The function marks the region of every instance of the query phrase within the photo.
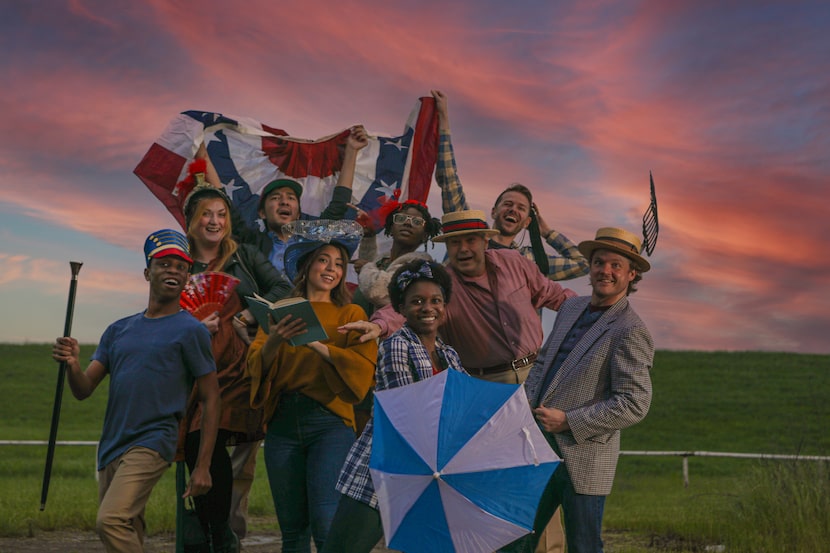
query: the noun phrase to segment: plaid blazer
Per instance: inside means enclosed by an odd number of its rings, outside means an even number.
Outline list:
[[[584,296],[566,300],[560,308],[552,330],[525,382],[526,392],[532,406],[540,405],[565,411],[571,431],[553,434],[577,493],[591,495],[608,495],[612,487],[620,446],[620,430],[639,422],[646,414],[650,406],[652,390],[649,372],[653,362],[654,346],[649,331],[630,305],[627,298],[622,299],[604,313],[576,344],[544,391],[541,387],[562,342],[589,303],[590,298]]]

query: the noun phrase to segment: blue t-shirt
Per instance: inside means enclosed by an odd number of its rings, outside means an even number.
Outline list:
[[[108,327],[92,357],[105,366],[110,376],[109,395],[98,455],[99,471],[133,446],[143,446],[158,452],[165,459],[172,462],[176,450],[179,420],[184,416],[187,401],[195,379],[216,370],[212,352],[210,334],[206,327],[187,312],[181,311],[175,314],[158,318],[147,318],[141,313],[119,320]]]

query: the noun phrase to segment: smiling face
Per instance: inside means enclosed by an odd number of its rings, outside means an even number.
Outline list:
[[[485,252],[488,243],[486,237],[482,234],[476,233],[450,237],[446,241],[447,255],[450,266],[463,275],[470,277],[475,277],[483,275],[485,271]]]
[[[262,209],[259,212],[259,216],[265,220],[269,229],[282,235],[282,226],[298,219],[300,215],[300,204],[299,199],[295,191],[291,188],[286,186],[273,190],[264,200]]]
[[[610,306],[614,304],[627,294],[629,283],[633,281],[636,275],[636,271],[631,261],[626,257],[605,249],[596,249],[591,256],[589,279],[593,290],[591,304],[598,307]]]
[[[416,207],[408,207],[393,215],[393,223],[390,229],[390,234],[394,242],[402,246],[409,247],[416,247],[420,245],[424,242],[425,228],[425,220],[422,213]],[[394,222],[394,219],[405,219],[400,223]]]
[[[509,191],[502,194],[501,198],[491,212],[491,215],[494,221],[494,228],[498,230],[502,234],[510,237],[514,236],[527,227],[530,221],[530,214],[531,204],[528,198],[523,193],[516,191]]]
[[[193,242],[197,248],[201,247],[205,248],[219,245],[228,234],[230,229],[228,208],[225,202],[219,198],[207,198],[200,201],[195,210],[194,217],[188,230]]]
[[[149,265],[144,271],[145,278],[150,284],[150,295],[156,302],[164,304],[174,302],[178,304],[181,293],[187,281],[190,269],[190,264],[180,257],[173,255],[151,259]]]
[[[419,280],[411,284],[406,290],[404,297],[404,302],[400,307],[399,311],[405,317],[407,325],[420,337],[434,338],[437,334],[439,326],[445,321],[445,298],[440,286],[436,282],[425,280]]]
[[[340,248],[336,246],[327,245],[320,248],[315,252],[311,254],[309,261],[306,279],[308,285],[307,290],[309,295],[321,292],[329,294],[339,285],[343,277],[347,261],[344,257]]]

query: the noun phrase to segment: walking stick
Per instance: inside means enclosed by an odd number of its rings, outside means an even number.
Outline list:
[[[52,416],[41,495],[40,512],[45,509],[46,502],[50,480],[58,427],[67,364],[64,360],[59,366]],[[70,261],[71,273],[71,278],[63,336],[68,338],[71,334],[71,330],[78,274],[82,265],[81,262]]]

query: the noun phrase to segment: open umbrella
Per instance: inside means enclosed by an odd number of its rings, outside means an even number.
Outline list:
[[[374,431],[370,468],[387,543],[390,548],[407,552],[490,552],[528,533],[532,528],[538,502],[545,486],[560,460],[550,447],[535,422],[522,386],[494,383],[476,379],[456,371],[447,370],[431,378],[399,388],[375,392]]]

